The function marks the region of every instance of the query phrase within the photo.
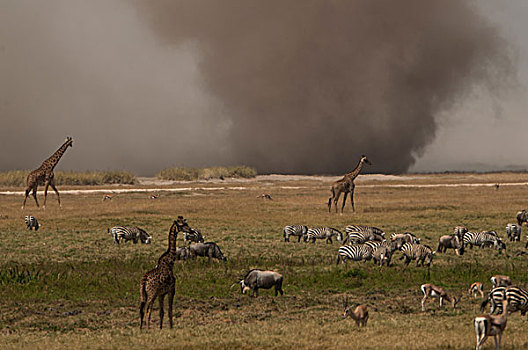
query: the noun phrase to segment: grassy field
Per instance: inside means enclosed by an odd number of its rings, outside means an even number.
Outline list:
[[[282,228],[288,224],[326,225],[342,229],[349,224],[375,225],[389,232],[411,231],[436,248],[438,236],[451,232],[456,225],[463,224],[474,230],[494,229],[503,236],[506,223],[515,221],[515,213],[526,206],[524,185],[501,185],[498,191],[489,186],[473,187],[390,187],[395,184],[489,183],[528,182],[528,173],[475,175],[469,174],[413,175],[394,180],[359,181],[356,190],[357,213],[353,214],[347,202],[344,215],[328,214],[326,205],[330,186],[330,180],[250,181],[246,183],[200,184],[203,188],[174,193],[162,192],[159,199],[151,200],[143,193],[121,194],[111,201],[102,202],[100,194],[62,194],[63,210],[59,209],[54,198],[48,198],[48,209],[38,210],[31,201],[24,211],[20,209],[22,196],[0,195],[0,342],[2,348],[57,348],[82,349],[115,348],[183,348],[196,347],[225,348],[299,348],[322,349],[341,346],[353,349],[474,349],[475,337],[472,323],[481,301],[468,298],[465,291],[472,282],[481,280],[490,289],[489,277],[494,274],[509,274],[517,284],[524,285],[528,282],[528,257],[515,255],[524,249],[525,242],[510,244],[502,255],[491,249],[474,249],[459,257],[452,252],[437,255],[430,269],[411,266],[404,269],[397,253],[390,268],[353,262],[336,267],[335,258],[339,244],[283,243]],[[191,226],[200,229],[208,241],[216,241],[229,259],[227,263],[199,260],[176,263],[175,329],[158,330],[158,305],[153,312],[153,329],[139,331],[138,309],[139,299],[138,283],[141,276],[155,265],[158,258],[166,248],[168,229],[177,215],[184,215]],[[229,289],[251,268],[276,269],[284,275],[284,297],[274,297],[272,291],[262,290],[260,298],[249,298],[237,288]],[[437,301],[428,303],[428,312],[421,313],[419,285],[426,282],[440,285],[456,296],[466,294],[455,311],[450,306],[439,310]],[[152,245],[114,244],[106,228],[118,224],[138,225],[153,235]],[[516,313],[511,316],[502,341],[505,349],[528,347],[527,319]],[[357,330],[353,321],[341,319],[342,299],[347,294],[352,301],[369,305],[370,319],[367,328]],[[35,215],[43,226],[38,232],[26,231],[23,218],[29,214]],[[255,198],[262,193],[271,193],[273,200]],[[485,348],[492,348],[493,340],[488,340]]]

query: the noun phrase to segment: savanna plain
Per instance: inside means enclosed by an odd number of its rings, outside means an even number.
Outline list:
[[[112,200],[102,201],[102,193],[62,194],[63,209],[59,209],[53,192],[49,192],[47,208],[38,210],[30,197],[25,209],[21,211],[22,195],[0,195],[0,348],[88,349],[111,348],[269,348],[432,349],[475,349],[474,320],[482,300],[469,297],[466,290],[472,282],[481,281],[490,290],[490,277],[495,274],[510,275],[515,284],[525,286],[528,281],[528,256],[516,254],[525,251],[526,235],[517,243],[507,242],[507,250],[500,254],[492,249],[467,249],[463,256],[456,256],[453,251],[436,255],[431,267],[403,266],[399,252],[394,255],[392,267],[379,267],[370,262],[349,262],[345,265],[336,265],[336,254],[340,244],[310,243],[284,242],[281,229],[288,224],[334,227],[343,231],[347,224],[374,225],[387,233],[411,231],[435,249],[440,235],[451,234],[455,225],[466,225],[471,231],[496,230],[505,241],[505,224],[515,221],[516,212],[526,207],[527,173],[407,175],[388,178],[360,176],[356,183],[356,213],[347,202],[344,215],[328,214],[327,203],[332,178],[316,177],[285,178],[259,177],[255,180],[238,181],[178,183],[164,187],[182,189],[176,192],[161,191],[158,199],[149,199],[147,193],[118,193]],[[176,287],[174,329],[169,329],[167,319],[159,330],[158,304],[154,308],[150,330],[139,330],[139,280],[144,273],[155,266],[158,258],[167,248],[168,229],[179,214],[183,215],[191,226],[201,230],[207,240],[216,242],[228,258],[228,262],[200,259],[175,262]],[[284,296],[275,297],[272,290],[261,290],[258,298],[242,295],[238,286],[231,288],[251,268],[277,270],[284,275]],[[503,349],[528,349],[527,319],[516,312],[510,317],[503,338]],[[454,296],[464,295],[456,310],[447,305],[440,309],[436,299],[427,303],[427,312],[421,312],[421,283],[432,283],[443,287]],[[152,244],[114,244],[106,229],[115,225],[140,226],[152,235]],[[358,330],[352,319],[341,319],[344,296],[349,296],[350,303],[368,304],[370,317],[367,327]],[[36,232],[25,229],[24,215],[35,215],[43,226]],[[137,184],[107,187],[108,191],[143,187]],[[59,190],[92,188],[60,186]],[[273,199],[256,198],[263,193],[269,193]],[[484,348],[494,348],[490,338]],[[458,184],[481,184],[477,186],[453,186]],[[20,191],[21,187],[2,189]],[[496,191],[492,183],[501,183]],[[180,235],[178,245],[184,245]]]

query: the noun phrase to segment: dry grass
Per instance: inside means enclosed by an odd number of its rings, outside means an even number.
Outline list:
[[[21,197],[0,196],[0,342],[7,348],[165,348],[211,347],[296,348],[323,349],[345,345],[354,349],[473,349],[475,341],[472,320],[478,313],[478,302],[464,297],[457,309],[438,309],[437,302],[429,302],[427,314],[420,311],[420,284],[426,282],[439,284],[455,295],[461,295],[473,281],[481,280],[489,291],[489,277],[496,273],[507,274],[520,284],[528,282],[527,257],[514,255],[525,243],[508,244],[506,255],[488,249],[468,251],[462,258],[450,253],[437,255],[430,269],[411,267],[404,270],[396,256],[394,267],[381,269],[369,263],[350,263],[346,266],[334,266],[338,245],[286,243],[282,242],[282,227],[287,224],[327,225],[343,229],[348,224],[370,224],[391,231],[412,231],[434,247],[439,236],[450,232],[455,225],[464,224],[473,230],[494,229],[503,235],[504,227],[525,204],[521,196],[524,186],[506,186],[496,190],[487,187],[419,188],[356,187],[357,214],[352,214],[347,203],[344,215],[328,214],[326,206],[331,183],[305,180],[281,183],[267,182],[248,183],[245,190],[234,189],[237,184],[225,184],[226,190],[164,193],[156,200],[150,200],[143,194],[121,194],[111,201],[102,202],[99,195],[62,195],[64,207],[61,211],[52,200],[46,210],[37,210],[31,205],[20,211]],[[229,259],[226,264],[199,260],[177,264],[176,328],[138,332],[138,281],[142,274],[154,266],[157,258],[165,250],[168,228],[176,215],[184,215],[192,226],[201,229],[207,240],[216,241]],[[285,296],[274,298],[271,291],[263,291],[258,299],[240,295],[239,289],[229,289],[248,269],[254,267],[277,269],[285,276]],[[105,229],[116,224],[139,225],[153,235],[152,245],[114,244]],[[341,298],[346,292],[353,302],[368,303],[372,316],[366,329],[356,330],[352,320],[340,320]],[[528,336],[523,330],[527,321],[517,313],[510,319],[503,341],[507,348],[526,348]],[[25,230],[23,216],[34,214],[43,225],[37,233]],[[262,192],[270,193],[274,200],[269,202],[255,197]],[[528,174],[516,174],[516,181],[528,181]],[[157,308],[153,314],[154,326],[158,321]],[[443,174],[443,181],[456,181]],[[427,175],[433,183],[439,181],[432,175]]]
[[[92,171],[82,172],[60,171],[55,171],[55,185],[93,185],[116,184],[136,184],[137,180],[133,174],[127,171]],[[11,186],[24,187],[26,184],[26,179],[30,171],[22,170],[13,170],[15,171],[0,172],[0,186]]]

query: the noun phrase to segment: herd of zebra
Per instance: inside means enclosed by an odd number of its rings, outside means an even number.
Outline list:
[[[488,231],[474,232],[470,231],[464,226],[456,226],[452,235],[444,235],[439,238],[438,247],[435,252],[429,245],[421,244],[421,239],[410,232],[400,233],[392,233],[387,241],[384,230],[372,226],[350,225],[345,228],[344,233],[334,227],[316,227],[310,228],[304,225],[286,225],[283,230],[284,241],[289,242],[291,236],[297,237],[297,241],[314,242],[319,239],[324,239],[328,243],[333,243],[333,238],[343,244],[338,250],[336,263],[344,263],[348,260],[359,261],[372,261],[377,264],[390,266],[393,254],[399,250],[402,254],[401,260],[405,259],[404,263],[406,267],[411,261],[416,260],[417,266],[430,266],[436,253],[444,253],[449,249],[453,249],[457,255],[463,255],[466,247],[472,249],[474,245],[481,248],[488,247],[493,247],[500,252],[506,249],[506,245],[496,232],[492,230]],[[511,242],[520,241],[521,233],[521,224],[526,223],[528,226],[528,216],[524,210],[518,213],[518,223],[508,223],[505,229],[507,237]],[[528,239],[525,247],[528,248]]]

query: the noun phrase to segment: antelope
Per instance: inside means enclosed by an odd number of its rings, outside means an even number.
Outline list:
[[[476,298],[478,292],[481,296],[481,298],[484,298],[483,288],[483,284],[480,282],[474,282],[470,287],[468,290],[468,294],[471,295],[473,295],[473,298]]]
[[[365,326],[367,325],[368,317],[369,319],[368,309],[366,305],[358,305],[352,312],[350,307],[348,307],[348,298],[347,296],[343,303],[344,307],[344,310],[342,318],[344,319],[348,316],[354,320],[355,320],[356,324],[358,328],[361,326]]]
[[[102,201],[111,200],[112,200],[115,195],[116,194],[104,194]]]
[[[501,275],[495,275],[490,278],[490,279],[494,288],[500,286],[505,286],[503,287],[509,286],[512,284],[511,280],[509,276]]]
[[[429,298],[439,298],[439,306],[442,307],[444,299],[451,303],[454,309],[456,308],[456,304],[460,301],[461,297],[458,298],[449,296],[443,288],[430,284],[424,284],[420,286],[424,296],[421,303],[422,307],[422,311],[424,312],[426,311],[425,306],[425,301]]]
[[[475,318],[474,323],[475,330],[477,343],[476,346],[476,350],[480,350],[482,345],[490,335],[494,337],[495,345],[495,350],[500,350],[502,334],[505,329],[507,324],[508,312],[508,302],[507,298],[504,298],[502,306],[502,313],[498,315],[490,315],[486,314],[479,316]],[[498,341],[496,340],[498,335]]]

